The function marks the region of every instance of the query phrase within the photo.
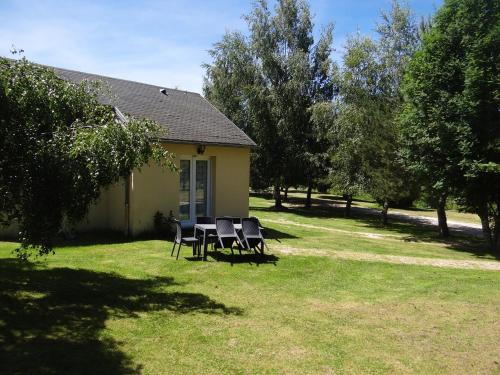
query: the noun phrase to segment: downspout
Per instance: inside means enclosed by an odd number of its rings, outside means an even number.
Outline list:
[[[130,208],[130,193],[132,189],[132,181],[133,177],[131,172],[125,179],[124,206],[124,213],[125,229],[124,231],[127,238],[131,237],[131,231]],[[114,109],[116,120],[119,123],[125,125],[128,123],[128,119],[115,105]]]
[[[131,181],[132,179],[130,174],[125,180],[125,230],[125,234],[128,239],[131,235],[130,220],[130,197],[131,185]]]

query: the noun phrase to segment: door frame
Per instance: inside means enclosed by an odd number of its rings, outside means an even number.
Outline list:
[[[181,160],[188,160],[190,163],[190,194],[189,192],[190,206],[189,219],[180,220],[183,225],[191,226],[195,224],[197,215],[196,214],[196,161],[207,161],[207,216],[211,216],[212,212],[212,165],[210,157],[189,155],[183,155],[179,157],[179,164]]]

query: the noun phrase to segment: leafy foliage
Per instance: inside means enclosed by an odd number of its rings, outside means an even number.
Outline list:
[[[349,197],[362,191],[370,192],[379,202],[384,204],[383,217],[385,222],[388,205],[407,200],[413,200],[416,189],[409,189],[407,183],[411,178],[400,163],[398,152],[400,142],[399,129],[396,119],[401,107],[400,83],[406,66],[416,47],[418,36],[416,27],[409,9],[394,1],[390,12],[382,14],[382,21],[377,28],[380,38],[378,42],[358,34],[350,37],[347,41],[343,58],[343,68],[339,75],[340,96],[334,104],[334,115],[332,119],[332,171],[331,176],[334,186],[348,197],[347,214],[349,207]]]
[[[318,43],[314,44],[312,19],[308,3],[296,0],[282,0],[277,3],[273,15],[265,1],[258,1],[250,14],[246,16],[250,33],[249,39],[238,33],[229,33],[210,51],[214,63],[205,65],[207,72],[204,89],[205,96],[255,140],[258,145],[252,156],[252,186],[257,188],[273,185],[275,189],[276,206],[281,206],[280,186],[303,183],[311,187],[315,178],[325,173],[325,147],[328,148],[325,137],[311,120],[309,109],[316,103],[331,100],[335,92],[332,78],[335,67],[331,60],[332,26],[327,27],[321,35]]]
[[[65,222],[75,223],[84,218],[90,205],[98,199],[102,188],[126,178],[134,168],[139,168],[153,158],[166,166],[172,166],[171,155],[156,140],[159,134],[159,127],[150,120],[129,119],[126,124],[118,122],[112,107],[101,104],[100,97],[108,94],[101,83],[84,81],[77,85],[58,78],[52,70],[29,62],[24,58],[18,60],[0,59],[0,217],[2,224],[19,224],[21,245],[18,253],[25,258],[34,249],[43,255],[51,251],[53,239],[62,228]]]
[[[405,155],[409,168],[419,174],[428,186],[437,191],[451,192],[460,198],[461,203],[478,213],[482,220],[485,236],[494,248],[498,248],[500,239],[500,130],[500,71],[500,5],[498,1],[484,0],[447,0],[438,12],[429,31],[424,34],[422,46],[411,62],[405,84],[406,103],[402,117],[405,142]]]

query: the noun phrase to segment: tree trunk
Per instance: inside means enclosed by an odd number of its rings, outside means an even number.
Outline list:
[[[381,217],[382,223],[383,225],[387,225],[388,221],[388,216],[389,202],[386,200],[384,200],[384,201],[381,213]]]
[[[480,217],[482,228],[483,237],[493,251],[498,250],[498,244],[495,244],[495,240],[490,226],[487,202],[482,202],[478,209],[478,216]]]
[[[287,202],[288,200],[288,192],[289,188],[287,185],[284,189],[284,194],[283,201]]]
[[[350,217],[351,209],[352,202],[353,198],[352,194],[345,194],[344,197],[346,199],[346,203],[344,215],[346,217]]]
[[[312,204],[311,200],[312,188],[312,179],[308,178],[308,183],[306,199],[305,207],[308,208],[310,208]]]
[[[499,260],[500,258],[500,219],[495,225],[494,235],[494,239],[492,249],[493,252],[497,257]]]
[[[438,223],[440,234],[441,237],[446,238],[450,236],[449,228],[448,227],[447,222],[447,218],[445,208],[446,204],[447,194],[441,194],[438,200],[437,213],[438,219]]]
[[[274,187],[274,194],[275,204],[275,208],[280,209],[282,208],[282,203],[279,184],[276,184]]]

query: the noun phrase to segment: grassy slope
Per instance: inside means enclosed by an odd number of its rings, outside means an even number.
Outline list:
[[[319,257],[274,255],[258,265],[253,257],[235,258],[242,261],[231,264],[227,256],[205,263],[182,258],[178,262],[166,255],[171,246],[163,241],[139,241],[131,243],[101,244],[58,248],[55,256],[50,256],[35,264],[23,264],[12,258],[13,243],[0,243],[0,373],[26,372],[49,373],[214,373],[454,373],[499,373],[500,305],[500,272],[461,270],[350,261]],[[295,246],[306,246],[316,235],[323,238],[323,243],[340,242],[362,251],[371,251],[376,241],[364,242],[357,238],[330,237],[322,231],[310,233],[300,227],[269,224],[280,231],[282,240]],[[262,208],[253,212],[268,220],[291,219],[303,222],[319,220],[319,224],[349,227],[349,222],[339,219],[307,217],[292,213],[280,214],[265,210],[269,202],[254,198],[251,203]],[[365,230],[365,221],[351,222],[351,230]],[[383,251],[402,252],[407,243]],[[367,226],[371,229],[386,233],[384,229]],[[416,249],[407,252],[422,254]]]

